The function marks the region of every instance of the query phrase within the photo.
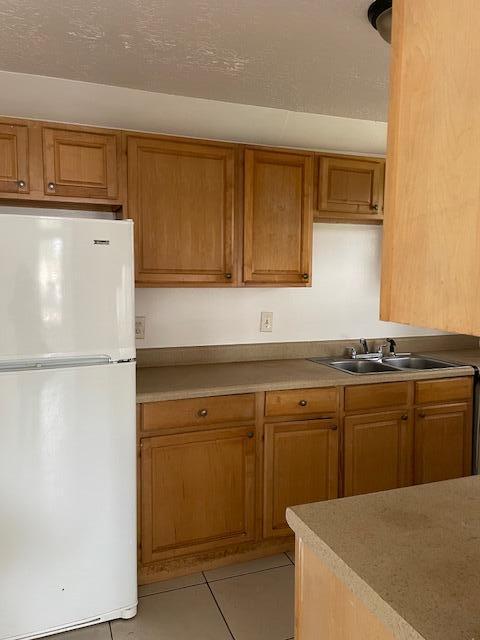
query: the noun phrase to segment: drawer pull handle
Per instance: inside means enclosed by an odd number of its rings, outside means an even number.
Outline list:
[[[405,414],[401,416],[401,420],[405,421],[408,420],[408,416],[409,415]]]
[[[247,433],[247,437],[250,439],[252,439],[254,436],[254,432],[251,431]]]
[[[307,406],[307,400],[302,399],[302,400],[299,401],[299,405],[303,407]]]
[[[331,425],[331,427],[330,427],[332,431],[336,431],[338,428],[338,426],[336,425]]]
[[[206,417],[208,414],[208,410],[206,409],[202,409],[198,411],[198,416],[201,417]]]

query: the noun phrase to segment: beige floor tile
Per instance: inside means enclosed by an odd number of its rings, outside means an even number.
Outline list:
[[[109,625],[107,621],[107,623],[93,625],[79,629],[62,633],[53,636],[51,637],[57,640],[111,640]]]
[[[287,552],[286,552],[288,556],[293,563],[295,563],[295,553],[293,551],[289,551]]]
[[[286,640],[294,635],[294,566],[290,565],[261,572],[248,574],[211,583],[210,586],[226,620],[236,640]]]
[[[255,560],[234,564],[211,570],[205,571],[204,574],[208,582],[242,575],[246,574],[270,569],[287,565],[289,564],[289,560],[284,553],[277,555],[261,558]]]
[[[231,640],[231,636],[206,583],[172,591],[165,592],[140,599],[138,613],[136,617],[130,620],[115,621],[111,624],[113,640]]]
[[[190,575],[171,579],[146,585],[140,586],[138,591],[139,597],[160,593],[177,589],[196,585],[204,583],[205,579],[202,573],[197,573]]]

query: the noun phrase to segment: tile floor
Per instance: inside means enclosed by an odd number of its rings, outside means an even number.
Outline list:
[[[145,586],[139,588],[139,604],[137,617],[128,621],[119,620],[66,633],[55,636],[56,640],[294,640],[294,553],[287,553],[233,565]]]

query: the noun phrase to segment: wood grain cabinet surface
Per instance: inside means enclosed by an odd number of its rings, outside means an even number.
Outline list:
[[[253,427],[235,427],[233,428],[143,438],[141,442],[141,503],[142,519],[141,523],[142,559],[144,563],[206,550],[235,543],[246,542],[254,538],[255,530],[255,440]]]
[[[313,173],[313,154],[245,149],[244,262],[243,274],[244,282],[251,285],[311,286],[313,212],[312,207]]]
[[[349,222],[356,221],[371,223],[383,221],[383,202],[385,161],[380,158],[367,158],[351,156],[325,155],[320,155],[318,163],[318,175],[317,198],[315,220],[330,219]]]
[[[99,133],[92,131],[84,131],[77,129],[66,129],[43,127],[44,189],[45,194],[50,196],[117,199],[119,195],[120,150],[121,142],[120,133]]]
[[[265,429],[264,503],[264,536],[284,536],[290,532],[285,516],[287,507],[334,498],[338,497],[338,433],[337,420],[311,420],[266,424]]]
[[[413,440],[413,422],[407,409],[396,411],[345,417],[345,450],[344,455],[345,463],[345,495],[350,496],[392,489],[413,484],[412,450]]]
[[[138,285],[230,285],[236,281],[234,248],[235,178],[235,155],[233,146],[142,137],[128,136],[128,200],[130,216],[134,219],[136,230],[136,277]]]
[[[480,234],[479,198],[480,188],[479,154],[480,128],[478,87],[480,2],[463,2],[461,12],[455,2],[428,0],[393,2],[392,65],[390,75],[390,107],[388,121],[386,212],[384,233],[381,296],[381,319],[470,335],[480,335],[480,297],[475,289],[480,276],[479,238]]]
[[[18,125],[14,124],[0,123],[0,193],[28,193],[30,189],[28,129],[27,125]]]

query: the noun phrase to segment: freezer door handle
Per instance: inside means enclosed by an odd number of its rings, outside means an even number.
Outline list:
[[[111,356],[105,355],[96,355],[80,357],[49,357],[14,360],[8,361],[0,361],[0,371],[19,371],[37,369],[49,369],[107,364],[112,362]]]

